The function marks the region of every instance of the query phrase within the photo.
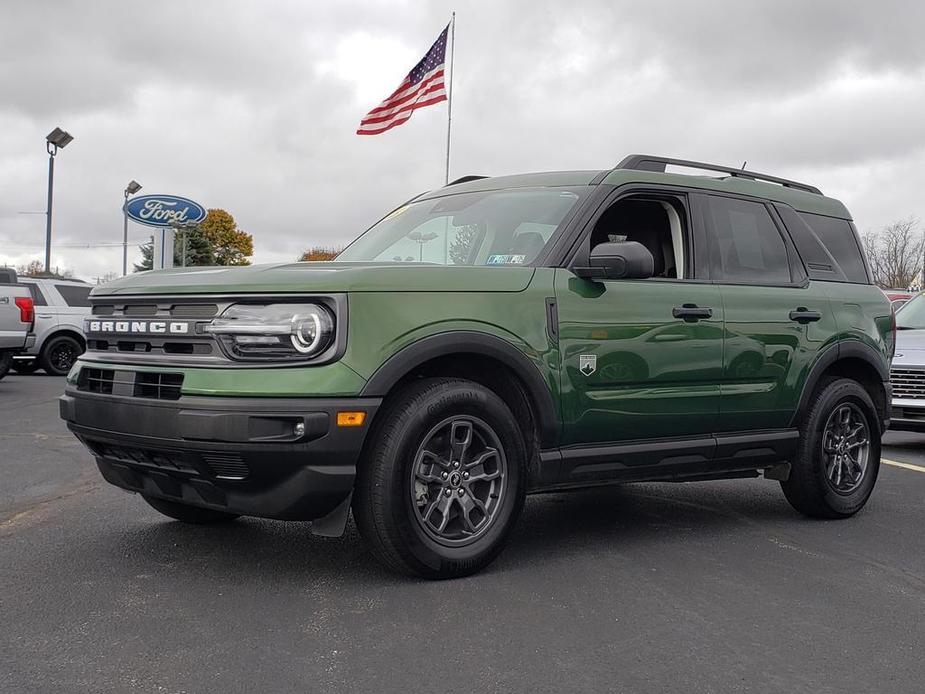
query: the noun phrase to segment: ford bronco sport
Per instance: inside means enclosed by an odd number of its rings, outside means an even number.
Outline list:
[[[890,304],[872,283],[847,209],[811,186],[758,173],[700,163],[633,154],[611,170],[546,173],[489,178],[470,176],[402,204],[357,239],[333,262],[226,268],[189,268],[132,275],[92,291],[86,351],[69,374],[60,414],[95,457],[106,481],[140,495],[166,516],[192,523],[227,522],[241,515],[311,521],[314,533],[342,534],[351,507],[360,532],[379,559],[392,568],[435,579],[477,572],[498,554],[522,510],[525,494],[642,480],[690,481],[762,476],[779,481],[789,502],[806,516],[844,518],[864,507],[878,476],[881,435],[889,422],[889,366],[896,334]]]

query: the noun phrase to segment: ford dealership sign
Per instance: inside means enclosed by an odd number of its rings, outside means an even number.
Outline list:
[[[124,209],[129,218],[144,225],[159,227],[168,227],[174,224],[182,224],[197,223],[204,220],[207,213],[204,207],[189,199],[171,195],[144,195],[129,199],[125,204]]]

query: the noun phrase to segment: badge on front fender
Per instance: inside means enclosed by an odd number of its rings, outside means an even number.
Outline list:
[[[590,354],[592,355],[579,355],[579,369],[585,376],[589,376],[596,371],[596,355]]]

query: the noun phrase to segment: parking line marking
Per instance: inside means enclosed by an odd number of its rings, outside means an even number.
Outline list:
[[[917,465],[895,461],[881,458],[881,463],[892,466],[910,470],[918,472],[925,473],[925,467]]]

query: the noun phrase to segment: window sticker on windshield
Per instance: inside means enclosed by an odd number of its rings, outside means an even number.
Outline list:
[[[487,260],[487,265],[523,264],[525,261],[526,255],[490,255]]]

